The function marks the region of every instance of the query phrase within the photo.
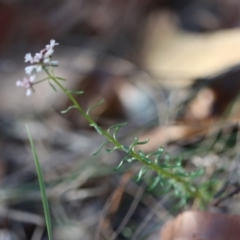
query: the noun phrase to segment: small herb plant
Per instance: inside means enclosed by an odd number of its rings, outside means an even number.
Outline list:
[[[104,129],[97,124],[90,115],[92,109],[97,107],[104,102],[103,100],[86,110],[81,105],[75,98],[74,95],[83,94],[85,93],[82,91],[76,91],[68,89],[63,84],[66,80],[54,74],[53,68],[58,66],[58,62],[51,59],[54,52],[54,47],[58,45],[55,40],[51,40],[47,46],[38,53],[33,56],[29,53],[25,55],[25,62],[29,62],[31,64],[25,68],[26,75],[23,79],[16,82],[16,86],[25,88],[27,97],[31,96],[35,91],[36,85],[41,83],[47,81],[54,90],[60,89],[71,101],[72,105],[62,112],[63,114],[73,109],[77,109],[82,116],[88,121],[89,125],[95,129],[97,133],[105,137],[105,141],[93,155],[97,155],[107,144],[108,148],[105,150],[111,153],[117,150],[125,153],[125,157],[120,162],[116,169],[120,169],[123,164],[131,163],[136,161],[140,162],[142,166],[137,175],[135,180],[139,181],[147,176],[153,176],[145,174],[149,171],[154,171],[155,175],[150,180],[151,183],[149,188],[152,189],[159,186],[167,191],[174,190],[176,196],[181,199],[181,205],[190,200],[196,200],[201,204],[207,204],[213,195],[207,190],[212,188],[210,181],[205,183],[194,180],[203,175],[202,169],[198,169],[195,171],[189,172],[185,170],[180,158],[174,161],[170,161],[163,148],[161,147],[155,151],[147,154],[135,148],[140,145],[147,144],[149,140],[141,141],[136,137],[130,146],[126,146],[119,141],[117,135],[118,131],[126,125],[126,123],[113,125],[107,129]],[[37,157],[36,150],[30,137],[30,142],[32,147],[38,172],[40,167]],[[46,75],[46,78],[37,80],[38,73],[43,71]],[[46,210],[48,217],[46,218],[49,226],[49,212]],[[47,203],[43,209],[48,209]],[[37,174],[41,179],[41,174]],[[40,190],[44,189],[44,184]]]

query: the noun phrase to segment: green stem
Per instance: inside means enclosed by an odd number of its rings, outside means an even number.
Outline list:
[[[158,173],[168,179],[171,179],[177,182],[182,184],[187,192],[192,196],[197,199],[204,201],[206,200],[206,198],[205,194],[194,186],[189,183],[188,181],[181,177],[156,165],[152,164],[150,159],[146,157],[141,156],[133,150],[127,148],[123,145],[115,138],[106,131],[101,128],[84,110],[77,101],[68,89],[63,86],[56,78],[49,73],[47,69],[45,69],[46,72],[49,78],[53,80],[56,85],[63,91],[82,115],[90,124],[90,126],[94,126],[98,131],[99,133],[107,138],[109,142],[113,143],[117,148],[125,152],[130,156],[131,156]]]
[[[32,85],[35,85],[45,81],[49,79],[49,77],[48,77],[46,78],[45,78],[36,82],[32,83]]]

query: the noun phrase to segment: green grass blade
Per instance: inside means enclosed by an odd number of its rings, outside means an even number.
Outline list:
[[[46,190],[43,178],[43,176],[41,168],[39,161],[34,143],[28,127],[27,125],[26,125],[28,136],[30,143],[33,155],[37,173],[38,177],[39,184],[40,188],[41,195],[43,206],[45,218],[49,240],[52,240],[52,234],[51,221],[49,209],[47,196],[46,194]]]

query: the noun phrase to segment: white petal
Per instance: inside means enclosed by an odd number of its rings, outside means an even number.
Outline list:
[[[33,59],[32,55],[29,53],[25,55],[25,62],[26,62],[30,61],[28,62],[32,63]]]
[[[54,46],[59,45],[59,43],[56,43],[56,41],[52,39],[51,41],[50,39],[50,44],[47,44],[45,47],[45,48],[47,51],[54,48]]]
[[[37,65],[35,69],[37,72],[41,72],[42,70],[42,66],[41,65]]]
[[[53,39],[51,40],[50,41],[50,45],[53,46],[54,46],[55,42],[55,40]]]
[[[30,65],[32,66],[27,66],[25,69],[26,74],[31,75],[34,70],[36,69],[36,65]]]
[[[59,45],[59,43],[55,43],[57,42],[53,39],[51,40],[50,41],[50,45],[53,47],[57,45]]]
[[[50,62],[50,58],[45,58],[43,62],[45,63],[45,64]]]
[[[53,48],[49,48],[45,54],[44,53],[44,58],[46,58],[50,57],[53,53],[54,52]]]
[[[36,76],[37,75],[32,75],[29,77],[29,81],[32,83],[35,82]]]
[[[39,63],[42,58],[43,58],[43,54],[40,52],[41,53],[36,53],[34,57],[34,61],[35,63]]]
[[[51,66],[57,67],[59,65],[58,61],[50,61],[49,64]]]
[[[29,87],[26,91],[26,96],[29,97],[32,93],[32,91]]]
[[[17,88],[18,87],[21,87],[22,85],[22,83],[19,79],[16,83]]]
[[[31,85],[29,78],[25,77],[22,81],[22,87],[26,88],[26,89],[30,87]]]

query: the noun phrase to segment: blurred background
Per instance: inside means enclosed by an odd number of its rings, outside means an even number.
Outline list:
[[[31,97],[27,98],[23,89],[16,88],[16,80],[24,78],[24,54],[39,52],[52,38],[58,42],[53,57],[60,65],[55,71],[56,75],[66,78],[68,88],[79,90],[85,90],[85,94],[77,98],[85,110],[101,99],[105,100],[104,104],[92,112],[93,118],[104,128],[120,122],[129,122],[119,133],[119,139],[125,144],[131,143],[135,136],[152,139],[140,149],[148,153],[162,145],[170,158],[175,159],[181,154],[186,168],[201,167],[205,168],[205,179],[221,179],[224,187],[221,191],[229,193],[229,197],[220,200],[216,194],[217,204],[209,204],[209,210],[227,213],[240,213],[238,193],[239,189],[239,177],[238,120],[240,115],[238,95],[240,84],[240,1],[234,0],[43,0],[0,0],[0,203],[0,240],[47,239],[38,181],[25,126],[28,124],[35,143],[46,183],[52,219],[54,239],[115,240],[140,239],[159,240],[159,232],[164,223],[183,209],[175,207],[179,204],[172,196],[172,192],[163,193],[159,185],[152,191],[148,190],[149,181],[135,182],[135,176],[140,164],[130,164],[117,171],[113,170],[124,156],[120,151],[110,154],[103,151],[96,156],[91,156],[105,140],[93,131],[77,112],[73,110],[63,116],[60,111],[65,109],[71,104],[61,92],[54,92],[47,83],[36,86],[36,91]],[[184,209],[194,209],[194,202],[187,204]]]

